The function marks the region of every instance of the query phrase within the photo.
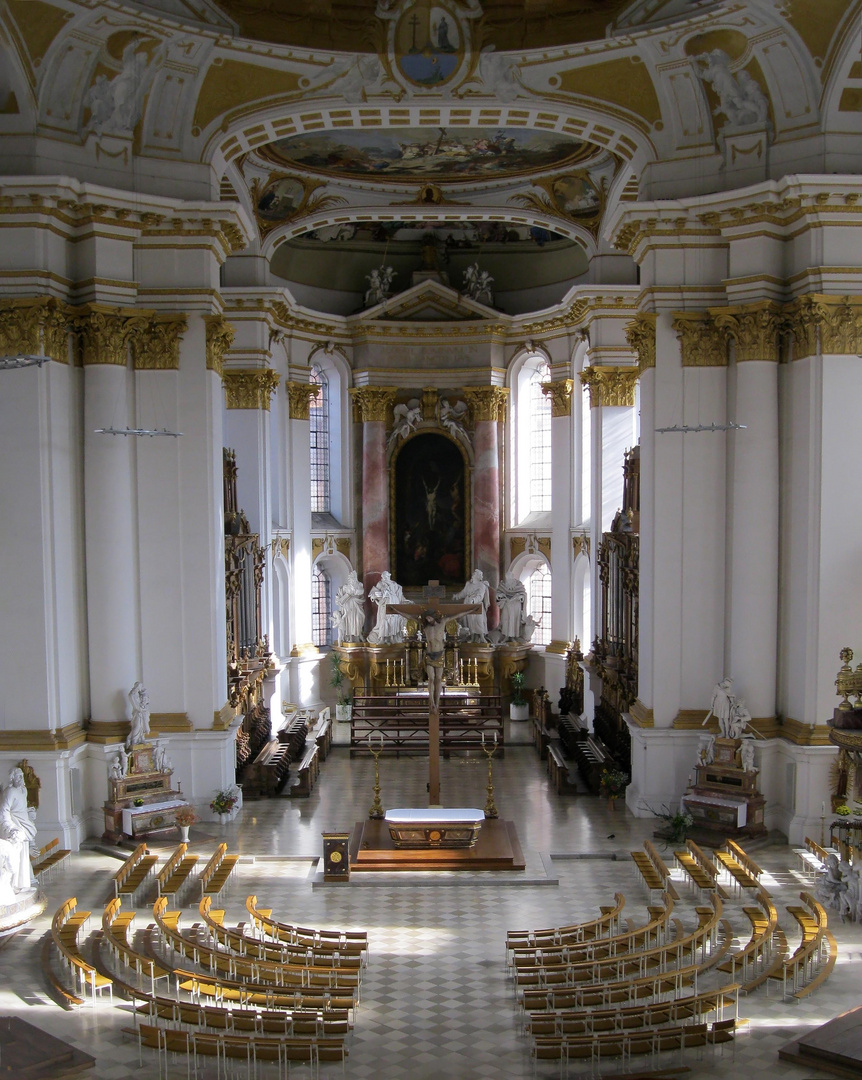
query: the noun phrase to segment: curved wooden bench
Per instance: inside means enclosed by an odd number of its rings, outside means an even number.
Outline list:
[[[292,944],[315,948],[320,946],[336,948],[341,952],[348,953],[355,952],[368,954],[368,938],[367,931],[351,931],[310,928],[278,922],[272,918],[272,909],[257,908],[257,897],[251,894],[246,901],[246,907],[256,926],[274,940]]]
[[[97,993],[106,989],[112,999],[112,980],[98,972],[95,967],[84,958],[79,949],[77,941],[78,931],[89,921],[90,911],[77,911],[77,898],[71,897],[53,915],[51,931],[52,939],[62,959],[68,964],[71,977],[76,980],[80,989],[89,988],[94,1008]]]
[[[604,905],[600,907],[601,914],[598,918],[582,923],[537,930],[507,930],[506,941],[507,952],[515,947],[551,947],[568,943],[576,944],[583,941],[610,936],[617,932],[621,913],[625,905],[625,896],[616,892],[613,905]]]

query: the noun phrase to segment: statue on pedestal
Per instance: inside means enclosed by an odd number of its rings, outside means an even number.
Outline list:
[[[464,627],[472,639],[482,642],[487,640],[488,629],[487,616],[490,588],[480,569],[476,569],[471,577],[462,590],[454,595],[454,600],[469,604],[481,605],[481,609],[474,613],[467,614],[461,617]]]
[[[125,745],[130,751],[134,746],[146,742],[150,729],[150,708],[147,690],[140,681],[136,681],[128,695],[131,708],[131,729]]]
[[[369,599],[377,604],[377,613],[375,625],[367,637],[370,644],[379,644],[400,638],[407,623],[403,615],[386,613],[387,604],[399,604],[404,602],[403,588],[392,579],[389,571],[384,571],[376,585],[369,590]]]
[[[337,590],[335,601],[336,610],[332,617],[332,624],[337,629],[338,643],[346,641],[361,641],[365,618],[364,601],[364,590],[355,570],[350,570],[346,583]]]
[[[523,638],[524,634],[525,609],[527,600],[526,586],[516,576],[510,573],[505,576],[495,592],[500,611],[500,632],[505,640],[519,640]]]
[[[36,839],[35,809],[27,806],[27,795],[22,769],[15,767],[10,770],[9,779],[0,796],[0,856],[5,856],[11,864],[11,887],[19,893],[32,887],[30,848]]]

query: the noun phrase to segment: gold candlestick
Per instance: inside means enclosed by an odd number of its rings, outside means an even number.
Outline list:
[[[373,733],[368,735],[368,741],[369,749],[375,760],[375,769],[374,800],[369,811],[369,818],[374,819],[381,819],[386,815],[380,799],[379,757],[383,750],[383,738],[382,733],[378,733],[377,750],[374,749]]]
[[[488,773],[487,798],[484,810],[485,819],[498,818],[498,811],[495,804],[492,774],[492,759],[497,747],[497,733],[493,732],[493,742],[490,746],[490,750],[486,744],[485,732],[481,732],[482,748],[487,757],[488,765]]]

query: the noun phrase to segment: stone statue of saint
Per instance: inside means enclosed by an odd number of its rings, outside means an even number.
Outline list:
[[[351,570],[345,583],[337,590],[335,601],[336,610],[332,617],[333,626],[337,629],[339,644],[345,641],[361,641],[365,618],[364,601],[364,589],[355,570]]]
[[[733,678],[726,677],[714,686],[711,708],[701,726],[705,726],[712,715],[718,720],[721,736],[725,738],[732,738],[730,731],[731,711],[735,699],[731,693]]]
[[[134,746],[145,742],[150,731],[150,710],[147,690],[141,682],[137,681],[129,692],[128,696],[131,708],[131,729],[126,741],[126,749],[131,750]]]
[[[753,737],[749,736],[741,740],[740,753],[741,763],[742,767],[745,772],[755,772],[754,753],[754,742]]]
[[[505,576],[495,592],[500,611],[500,631],[503,637],[508,640],[518,640],[523,637],[524,627],[524,615],[527,598],[526,588],[523,583],[514,575],[510,573]]]
[[[488,627],[487,622],[487,611],[489,604],[489,596],[490,588],[480,569],[476,569],[471,577],[462,590],[454,595],[454,600],[461,601],[466,604],[481,604],[483,610],[458,617],[470,635],[472,640],[483,641],[487,640]]]
[[[0,796],[0,838],[4,843],[0,844],[0,854],[9,858],[12,868],[11,887],[18,892],[28,889],[32,886],[30,847],[36,839],[35,809],[28,808],[26,789],[22,769],[15,767],[10,770],[9,779]]]
[[[377,613],[375,625],[367,637],[370,644],[379,644],[400,638],[406,624],[405,617],[396,613],[386,614],[386,604],[402,604],[404,600],[402,587],[392,579],[389,571],[384,571],[376,585],[369,590],[369,599],[377,604]]]

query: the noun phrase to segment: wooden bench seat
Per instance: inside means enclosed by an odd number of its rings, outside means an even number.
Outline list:
[[[301,760],[296,767],[296,779],[290,787],[288,792],[291,797],[309,797],[319,776],[319,767],[320,761],[318,744],[312,743],[305,752]]]
[[[547,771],[551,787],[559,794],[568,794],[577,791],[577,785],[572,783],[570,776],[569,767],[558,742],[554,740],[548,742],[546,755]]]
[[[71,850],[59,848],[59,838],[55,838],[40,849],[38,855],[31,857],[32,870],[34,877],[40,880],[49,877],[52,871],[60,867],[65,867],[66,860],[71,856]]]

